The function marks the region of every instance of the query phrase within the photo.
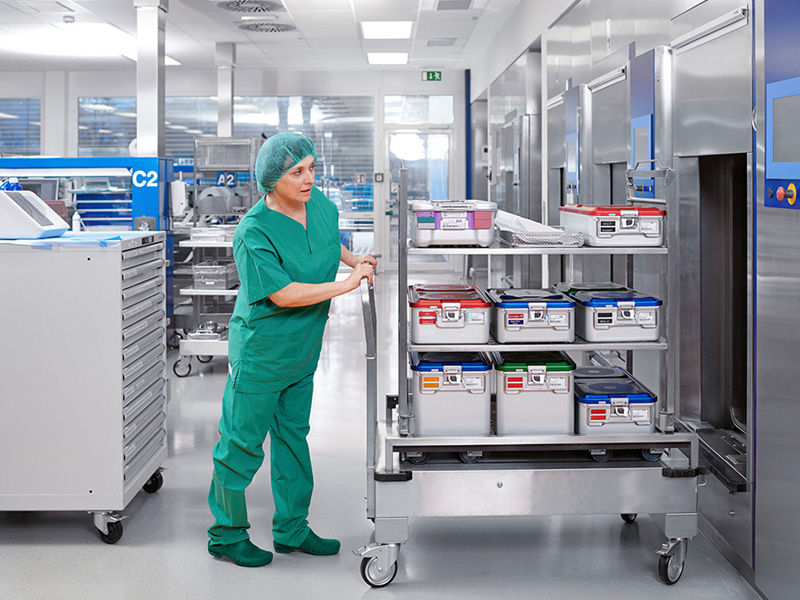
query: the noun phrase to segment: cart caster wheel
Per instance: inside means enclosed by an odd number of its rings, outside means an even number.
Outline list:
[[[121,522],[109,522],[107,524],[108,534],[100,532],[100,536],[103,542],[110,544],[114,544],[118,542],[121,538],[123,533],[123,527]]]
[[[608,450],[603,454],[591,454],[592,459],[597,462],[602,463],[608,462],[613,457],[613,451]]]
[[[662,556],[659,558],[658,569],[659,578],[667,585],[673,585],[679,580],[683,572],[685,564],[685,560],[676,555],[672,555],[668,556]]]
[[[162,475],[160,471],[156,471],[151,477],[143,486],[143,490],[148,493],[154,493],[161,489],[163,485],[164,480]]]
[[[474,464],[478,462],[482,458],[480,455],[472,456],[465,452],[461,452],[459,455],[459,459],[462,463],[469,464]]]
[[[180,346],[180,340],[184,339],[183,335],[176,330],[171,337],[168,342],[168,346],[173,349],[178,349]]]
[[[430,458],[430,453],[424,452],[419,456],[415,456],[403,455],[403,459],[408,462],[414,465],[422,465],[428,462]]]
[[[396,576],[398,567],[396,560],[387,571],[382,573],[378,569],[378,557],[367,557],[362,559],[360,567],[361,576],[367,584],[374,588],[379,588],[384,587],[390,584]]]
[[[197,356],[197,360],[201,363],[205,364],[210,362],[213,358],[213,356]]]
[[[186,367],[182,368],[181,366],[184,362],[181,358],[174,363],[173,367],[173,371],[176,376],[180,378],[186,377],[190,374],[192,369],[190,361],[185,361]]]
[[[638,515],[637,513],[624,513],[620,515],[624,522],[628,524],[631,524],[635,522]]]
[[[657,462],[661,459],[662,455],[661,453],[653,453],[643,450],[642,455],[645,460],[649,462]]]

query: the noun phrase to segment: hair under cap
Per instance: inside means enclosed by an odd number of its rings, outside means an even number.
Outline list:
[[[267,193],[273,190],[278,181],[297,164],[310,155],[316,160],[316,148],[312,140],[297,132],[283,132],[268,138],[260,148],[256,161],[255,172],[259,193]]]

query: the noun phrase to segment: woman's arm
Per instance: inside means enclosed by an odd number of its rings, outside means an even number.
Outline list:
[[[272,302],[281,307],[300,307],[313,305],[343,294],[359,287],[361,279],[366,278],[371,284],[373,270],[372,265],[365,263],[358,263],[353,271],[345,280],[316,284],[293,282],[268,297]]]
[[[352,268],[355,268],[356,265],[362,262],[366,262],[371,264],[373,268],[377,267],[377,260],[369,253],[359,256],[355,255],[342,245],[341,248],[341,261]]]

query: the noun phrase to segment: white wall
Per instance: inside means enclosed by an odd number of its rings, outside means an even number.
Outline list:
[[[472,76],[470,95],[470,101],[474,101],[486,91],[491,83],[501,74],[555,21],[575,4],[579,0],[522,0],[511,14],[499,32],[492,38],[484,38],[477,35],[470,39],[466,51]]]

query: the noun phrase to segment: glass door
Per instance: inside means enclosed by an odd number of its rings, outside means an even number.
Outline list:
[[[384,256],[389,256],[392,263],[396,265],[398,234],[397,196],[399,185],[399,169],[404,165],[408,170],[408,200],[444,200],[449,198],[452,187],[452,180],[450,156],[452,144],[450,131],[404,130],[387,133],[387,142],[389,161],[389,171],[392,177],[390,189],[389,209],[386,211],[389,219],[389,231],[388,248],[384,249]],[[424,270],[450,268],[448,256],[421,256],[415,255],[409,257],[409,269]]]

